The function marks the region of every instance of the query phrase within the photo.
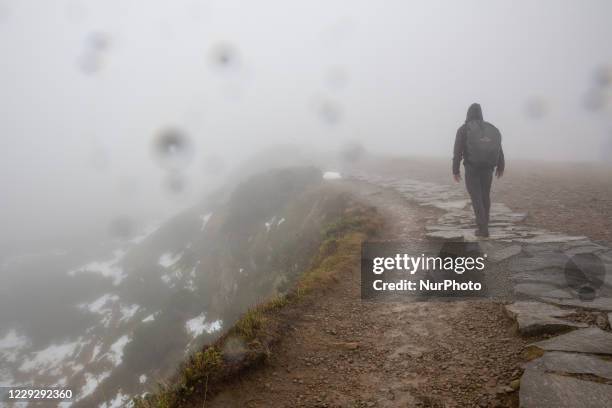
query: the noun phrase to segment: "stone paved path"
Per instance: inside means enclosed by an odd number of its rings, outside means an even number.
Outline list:
[[[612,249],[583,236],[576,236],[529,227],[521,224],[528,214],[514,212],[504,204],[494,203],[491,210],[491,238],[481,241],[481,246],[489,255],[489,259],[503,266],[512,285],[514,302],[506,306],[507,315],[517,321],[517,329],[521,335],[547,337],[560,334],[545,341],[534,341],[529,347],[532,356],[542,356],[526,364],[520,387],[520,406],[528,408],[565,407],[609,407],[612,403],[612,381],[609,374],[612,370],[612,335],[609,321],[612,316]],[[352,173],[351,178],[396,191],[408,200],[442,210],[443,214],[426,226],[429,239],[475,241],[473,217],[467,196],[459,186],[442,185],[397,177],[385,177],[368,174]]]

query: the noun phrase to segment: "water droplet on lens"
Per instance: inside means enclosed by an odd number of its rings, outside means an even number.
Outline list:
[[[238,65],[238,53],[236,48],[229,44],[223,43],[217,45],[212,49],[211,54],[211,62],[213,66],[222,69],[226,69]]]
[[[85,74],[93,74],[98,72],[101,68],[103,64],[103,56],[97,53],[93,52],[86,52],[80,56],[78,60],[78,65],[81,71]]]
[[[81,71],[85,74],[93,74],[98,72],[102,68],[105,57],[110,47],[110,38],[108,34],[100,32],[94,32],[89,34],[89,35],[86,39],[83,51],[78,59],[78,65]]]
[[[87,40],[88,46],[92,51],[99,51],[97,52],[107,51],[110,47],[111,42],[108,34],[101,32],[94,32],[89,34],[89,36]]]
[[[365,156],[366,152],[365,148],[360,142],[356,141],[352,141],[343,146],[341,150],[340,155],[343,160],[350,163],[355,163],[361,160]]]
[[[322,121],[327,124],[332,125],[339,123],[342,117],[342,112],[340,107],[337,103],[329,99],[325,99],[320,101],[317,107],[317,112]]]
[[[159,162],[162,167],[173,169],[184,167],[190,163],[193,156],[193,148],[190,140],[184,132],[177,128],[167,128],[159,133],[154,142],[154,150]]]
[[[602,66],[596,70],[595,75],[595,81],[598,86],[603,87],[612,86],[612,66]]]

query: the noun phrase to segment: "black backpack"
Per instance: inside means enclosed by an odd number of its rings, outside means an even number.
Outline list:
[[[466,155],[470,164],[479,167],[493,167],[497,165],[498,160],[501,148],[501,135],[498,129],[490,123],[480,120],[473,120],[466,123]]]

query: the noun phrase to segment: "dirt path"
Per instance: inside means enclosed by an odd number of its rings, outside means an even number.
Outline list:
[[[374,303],[360,301],[359,268],[357,264],[355,269],[305,305],[303,315],[296,320],[265,366],[245,375],[207,403],[207,407],[495,407],[516,406],[517,396],[507,385],[520,376],[520,354],[525,342],[515,335],[512,324],[503,314],[501,306],[490,301],[434,302],[396,302]],[[437,214],[434,210],[410,204],[395,192],[370,185],[345,182],[346,186],[364,200],[377,207],[388,222],[382,239],[414,241],[424,238],[424,222]]]

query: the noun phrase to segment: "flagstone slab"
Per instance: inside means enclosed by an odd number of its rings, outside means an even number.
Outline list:
[[[557,304],[559,300],[571,300],[573,297],[569,290],[563,289],[557,286],[545,283],[528,282],[526,283],[520,283],[514,286],[514,291],[515,293],[538,299],[555,299]]]
[[[587,237],[581,236],[573,236],[560,234],[548,233],[543,233],[530,238],[523,238],[518,242],[529,244],[554,243],[563,243],[571,241],[582,240]]]
[[[531,345],[547,351],[560,351],[594,354],[612,355],[612,333],[604,331],[597,327],[590,327],[577,330],[545,340],[531,344]]]
[[[522,247],[519,245],[513,245],[501,246],[497,246],[489,249],[485,249],[489,260],[495,262],[500,262],[507,259],[520,254],[522,251]]]
[[[533,271],[551,268],[564,268],[569,258],[562,253],[554,252],[542,252],[533,257],[523,257],[514,261],[510,264],[510,270],[513,272]]]
[[[575,313],[575,310],[569,309],[562,309],[558,307],[540,302],[528,301],[521,301],[505,306],[506,313],[517,322],[518,330],[521,335],[527,336],[531,336],[543,334],[552,334],[562,332],[571,329],[588,327],[588,325],[583,323],[575,322],[561,318]]]
[[[551,295],[551,296],[542,295],[539,299],[545,302],[563,306],[577,307],[588,310],[595,310],[605,312],[612,312],[612,297],[596,297],[592,300],[581,300],[575,297],[567,298],[563,298]]]
[[[529,369],[524,372],[520,382],[519,403],[521,408],[605,408],[610,407],[610,401],[612,401],[612,385],[582,380],[563,375],[543,373],[534,369]]]
[[[534,369],[544,372],[550,372],[574,374],[590,374],[599,377],[612,380],[612,361],[606,360],[594,355],[575,353],[571,353],[552,351],[554,352],[547,352],[541,357],[531,361],[524,365],[526,369]]]

